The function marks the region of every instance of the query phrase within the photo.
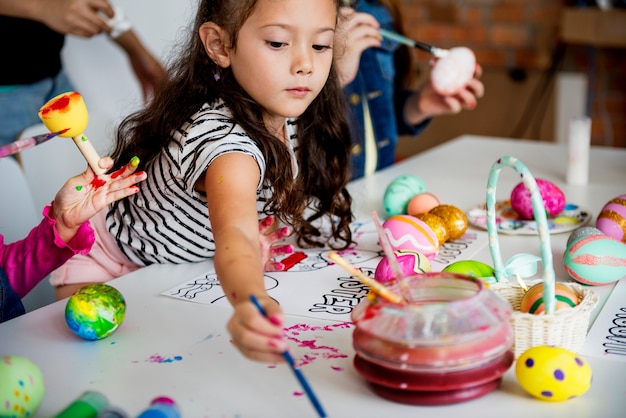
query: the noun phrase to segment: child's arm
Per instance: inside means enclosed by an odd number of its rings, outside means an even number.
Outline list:
[[[107,29],[107,25],[100,15],[102,13],[110,18],[114,15],[113,9],[107,0],[2,0],[0,4],[0,14],[28,19],[41,22],[57,32],[88,38],[103,32]]]
[[[208,203],[208,209],[216,247],[214,262],[217,275],[224,291],[234,310],[228,326],[234,345],[247,357],[258,361],[277,362],[285,361],[282,352],[288,347],[282,337],[282,311],[276,302],[267,295],[263,276],[264,262],[260,248],[259,223],[256,204],[256,192],[260,176],[260,170],[256,162],[251,156],[240,153],[228,153],[215,159],[208,168],[204,179]],[[266,311],[269,319],[262,316],[250,301],[251,293],[256,296]]]

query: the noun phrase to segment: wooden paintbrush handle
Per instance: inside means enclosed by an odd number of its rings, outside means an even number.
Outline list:
[[[100,157],[95,149],[92,144],[84,134],[82,134],[72,138],[74,142],[96,175],[106,174],[104,169],[100,168],[98,164]]]

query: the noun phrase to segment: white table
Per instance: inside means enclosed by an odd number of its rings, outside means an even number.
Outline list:
[[[286,365],[273,366],[249,361],[230,345],[225,324],[230,315],[230,309],[175,300],[160,293],[212,268],[212,262],[195,264],[152,266],[110,282],[123,293],[128,305],[125,322],[112,336],[100,341],[83,341],[70,332],[63,320],[65,301],[61,301],[0,325],[0,355],[25,355],[41,367],[46,381],[46,394],[37,416],[52,417],[86,390],[100,391],[113,403],[135,417],[155,396],[165,395],[176,399],[185,417],[315,417],[316,413],[305,396],[295,396],[302,390]],[[395,403],[376,396],[352,366],[351,329],[329,321],[289,316],[286,325],[299,327],[301,331],[291,343],[296,360],[311,356],[302,370],[330,417],[513,417],[623,417],[626,409],[626,363],[591,357],[587,359],[594,372],[594,381],[589,391],[581,398],[560,403],[546,403],[527,396],[517,382],[512,368],[505,374],[499,389],[476,400],[452,405],[424,407]],[[562,188],[569,200],[589,209],[595,215],[608,200],[626,191],[626,149],[592,148],[589,185],[572,187],[565,184],[565,147],[551,143],[464,136],[411,158],[373,176],[356,181],[349,187],[354,196],[357,217],[366,219],[373,208],[383,215],[382,196],[388,183],[398,175],[410,173],[420,176],[430,190],[446,202],[467,210],[485,199],[487,178],[492,163],[501,155],[512,155],[524,162],[535,176],[553,181]],[[519,252],[540,253],[537,237],[501,236],[503,258]],[[566,278],[561,261],[568,233],[551,236],[557,278]],[[498,187],[504,195],[519,181],[515,172],[502,170]],[[604,302],[614,286],[595,287]],[[490,255],[486,248],[475,257],[490,264]]]

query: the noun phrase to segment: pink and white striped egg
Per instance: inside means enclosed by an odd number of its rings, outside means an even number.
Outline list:
[[[418,252],[426,256],[428,260],[432,260],[437,254],[439,249],[439,241],[434,231],[423,221],[413,216],[404,214],[389,217],[383,224],[383,229],[387,240],[394,251],[405,250],[410,250]]]
[[[603,207],[596,221],[596,227],[605,234],[626,243],[626,194],[623,194],[612,199]]]
[[[567,247],[564,253],[563,261],[565,269],[570,276],[575,280],[583,284],[592,285],[603,285],[614,282],[626,277],[626,245],[615,238],[605,235],[595,234],[591,234],[574,241]]]

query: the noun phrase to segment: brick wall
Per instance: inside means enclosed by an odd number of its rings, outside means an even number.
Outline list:
[[[593,49],[582,45],[563,44],[559,37],[562,12],[567,2],[562,0],[402,0],[407,34],[412,38],[441,47],[468,46],[476,53],[479,63],[488,71],[520,69],[527,71],[547,72],[554,62],[553,57],[558,47],[562,48],[563,55],[558,67],[560,71],[588,72],[592,62],[596,63],[596,71],[591,73],[590,81],[592,104],[592,144],[626,147],[626,82],[623,73],[626,66],[626,49],[599,47]],[[420,62],[428,61],[429,57],[422,51],[416,53]],[[486,94],[498,94],[488,90]]]

